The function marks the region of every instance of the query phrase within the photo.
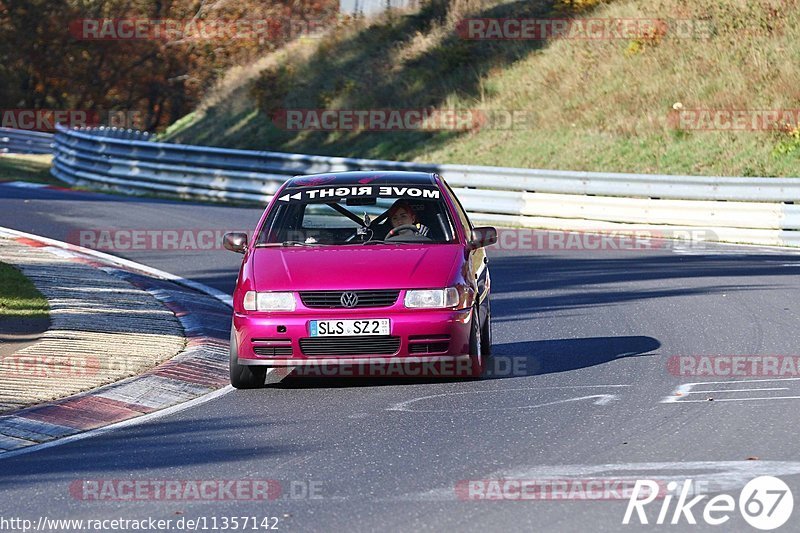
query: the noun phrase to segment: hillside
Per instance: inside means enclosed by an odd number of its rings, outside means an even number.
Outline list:
[[[430,162],[675,174],[800,176],[800,134],[796,119],[800,103],[800,14],[798,0],[620,0],[601,3],[595,0],[539,0],[493,4],[457,0],[445,8],[437,1],[412,14],[393,13],[369,24],[351,20],[319,37],[301,39],[253,64],[233,69],[197,110],[171,126],[165,137],[172,141],[242,148]],[[344,110],[468,110],[481,127],[433,132],[407,131],[319,130],[309,118],[320,114],[304,112],[300,130],[285,128],[286,110],[341,110],[335,115],[341,125]],[[566,20],[573,30],[592,21],[636,21],[636,31],[617,33],[606,28],[602,39],[584,39],[579,32],[541,40],[466,39],[464,18]],[[517,119],[512,130],[501,124],[515,112]],[[726,121],[738,109],[737,123]],[[491,30],[471,36],[492,36]]]

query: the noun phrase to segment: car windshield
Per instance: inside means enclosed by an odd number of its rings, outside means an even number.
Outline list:
[[[442,244],[456,242],[457,238],[450,215],[439,188],[435,186],[386,185],[382,186],[316,187],[291,188],[283,191],[274,205],[257,237],[256,246],[294,245],[301,246],[403,244],[413,243],[426,244]]]

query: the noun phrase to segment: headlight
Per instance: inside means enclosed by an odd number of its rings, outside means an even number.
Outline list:
[[[444,289],[422,290],[410,290],[406,292],[404,303],[406,308],[449,308],[456,307],[459,302],[459,291],[454,287]]]
[[[295,311],[295,301],[293,293],[289,292],[268,292],[258,293],[254,291],[248,291],[245,295],[243,301],[243,306],[245,310],[252,311]]]

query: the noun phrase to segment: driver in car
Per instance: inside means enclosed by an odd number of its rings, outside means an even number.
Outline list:
[[[396,235],[409,235],[416,234],[422,236],[427,236],[429,228],[419,222],[416,213],[409,203],[405,200],[399,199],[389,209],[387,218],[389,219],[393,229],[403,226],[412,226],[416,227],[416,232],[410,228],[405,228],[398,231],[393,231],[389,234]]]

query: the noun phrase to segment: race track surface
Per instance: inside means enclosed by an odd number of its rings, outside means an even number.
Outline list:
[[[673,356],[799,355],[800,255],[765,248],[709,245],[697,249],[491,251],[494,352],[518,366],[516,374],[483,381],[335,380],[285,380],[262,390],[237,391],[155,421],[0,461],[0,517],[171,519],[217,518],[239,516],[278,517],[280,531],[469,530],[610,531],[646,529],[621,524],[628,500],[469,501],[462,490],[469,482],[505,478],[579,480],[647,477],[666,481],[692,478],[736,497],[746,481],[764,473],[782,478],[800,501],[800,380],[758,377],[715,379],[676,375]],[[74,243],[74,231],[112,228],[216,230],[252,229],[262,210],[42,189],[21,189],[0,185],[0,225]],[[277,480],[285,497],[270,501],[247,501],[228,497],[208,502],[147,498],[143,501],[92,501],[73,488],[83,480],[251,480]],[[241,256],[222,250],[190,251],[139,250],[115,254],[231,292]],[[753,531],[738,513],[724,527],[696,526],[691,530]],[[652,525],[661,502],[647,508],[652,530],[687,528]],[[800,531],[800,510],[781,531]]]

